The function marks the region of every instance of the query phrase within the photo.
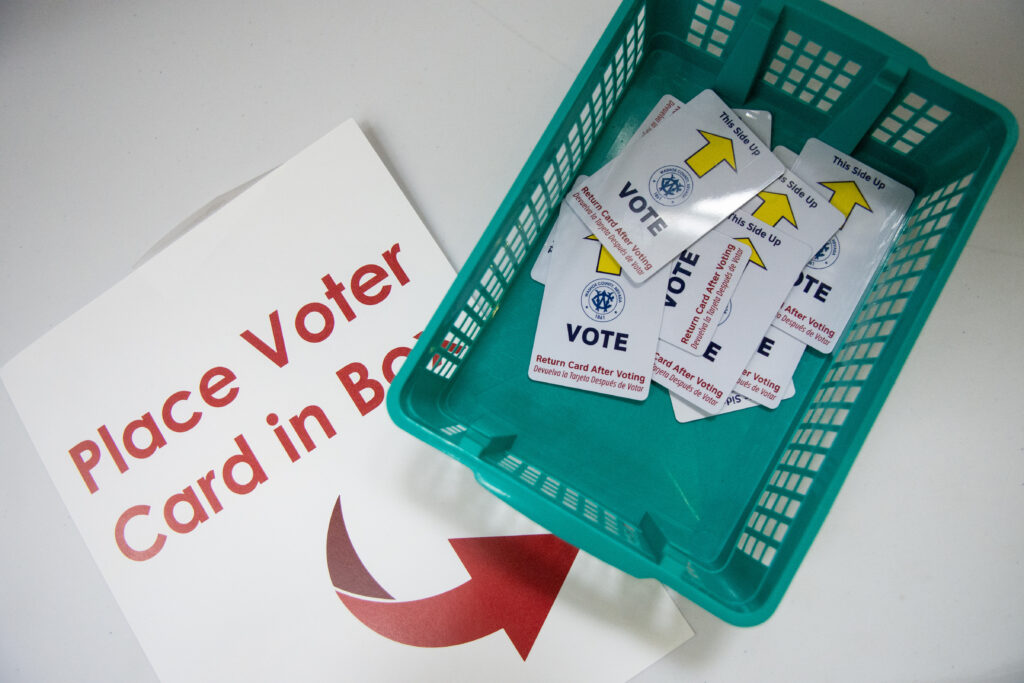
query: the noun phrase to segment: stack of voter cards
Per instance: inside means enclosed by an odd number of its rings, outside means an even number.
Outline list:
[[[652,381],[668,389],[677,421],[686,422],[758,405],[773,409],[796,392],[791,379],[805,349],[831,354],[858,302],[895,239],[913,199],[912,190],[818,140],[809,139],[799,155],[782,147],[770,150],[771,114],[760,111],[732,110],[710,89],[686,103],[666,94],[615,158],[591,176],[579,176],[559,208],[559,215],[530,273],[545,288],[528,372],[533,380],[635,400],[647,400]]]

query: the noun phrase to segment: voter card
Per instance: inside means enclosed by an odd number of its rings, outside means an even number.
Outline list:
[[[665,342],[658,344],[654,379],[682,398],[710,413],[718,413],[724,406],[724,400],[732,390],[801,269],[815,249],[803,241],[801,231],[787,220],[779,220],[774,226],[744,211],[738,211],[714,229],[751,247],[750,261],[706,351],[700,356],[688,354]]]
[[[763,141],[748,130],[744,122],[712,91],[706,90],[682,107],[678,113],[666,117],[657,128],[628,145],[609,166],[608,175],[596,182],[591,179],[577,181],[569,195],[567,203],[622,265],[625,274],[636,283],[645,281],[782,173],[784,169]]]
[[[684,384],[678,382],[680,373],[669,372],[664,364],[655,378],[675,384],[665,386],[688,400],[695,397],[703,402],[700,406],[712,411],[721,401],[720,395],[738,385],[751,398],[755,390],[743,386],[742,372],[753,355],[765,350],[764,335],[774,317],[769,311],[784,299],[792,285],[785,278],[796,278],[805,262],[841,225],[843,216],[805,181],[788,170],[745,205],[744,210],[733,215],[714,230],[746,242],[752,249],[749,264],[732,302],[739,300],[744,313],[739,321],[727,327],[723,318],[708,347],[713,356],[704,355],[694,363],[680,365],[684,370],[714,386],[702,386],[693,379]],[[770,377],[759,368],[757,376],[766,378],[764,383],[757,382],[756,398],[778,406],[780,390],[792,375],[775,372]],[[765,256],[769,256],[773,266],[769,269]],[[672,357],[671,352],[664,348],[663,356]],[[747,278],[754,278],[748,287]]]
[[[664,95],[659,101],[657,105],[634,132],[626,146],[646,135],[659,126],[662,121],[680,111],[683,105],[681,100],[670,95]],[[554,245],[555,228],[552,228],[531,269],[531,278],[544,285]],[[576,182],[601,182],[608,172],[610,164],[606,164],[591,177],[580,175]],[[766,112],[754,112],[750,118],[762,126],[764,122],[764,114],[768,114],[770,123],[770,114]],[[560,214],[566,210],[564,201],[560,206]]]
[[[805,346],[802,342],[770,325],[732,391],[774,410],[784,398],[785,388],[791,384],[794,372],[803,354]]]
[[[787,170],[779,178],[759,192],[743,206],[743,210],[771,227],[785,226],[796,240],[811,248],[811,254],[816,253],[827,240],[833,236],[843,223],[844,216],[819,193],[813,183],[804,179],[793,171]]]
[[[631,138],[630,142],[648,133],[659,125],[663,119],[678,113],[683,105],[680,100],[671,95],[665,95],[637,130],[636,134]],[[734,111],[752,132],[770,147],[772,130],[772,113],[766,110],[744,109],[735,109]]]
[[[665,94],[659,101],[638,128],[627,144],[627,147],[632,144],[637,140],[647,135],[660,126],[665,120],[681,111],[684,105],[682,101],[670,94]],[[606,164],[605,169],[610,165]]]
[[[601,244],[571,212],[564,212],[564,218],[555,223],[557,231],[527,376],[534,380],[642,401],[648,395],[651,379],[651,363],[661,323],[668,271],[641,284],[631,282]]]
[[[780,222],[790,223],[797,229],[805,243],[813,248],[811,254],[836,232],[845,217],[818,193],[812,185],[791,171],[788,171],[744,207],[754,215],[774,225]],[[789,382],[803,352],[804,344],[777,329],[769,327],[733,390],[769,408],[777,407],[781,399],[781,390]]]
[[[659,338],[692,354],[703,354],[710,343],[721,318],[740,280],[752,250],[750,246],[713,230],[681,253],[669,268],[670,272],[665,300],[665,309]]]
[[[807,142],[794,167],[794,172],[818,186],[831,204],[843,214],[844,222],[837,233],[827,241],[805,267],[778,314],[775,325],[800,339],[809,346],[824,353],[829,353],[834,349],[863,293],[894,242],[914,196],[911,189],[816,139]]]
[[[783,163],[783,165],[788,169],[792,169],[798,156],[796,152],[784,146],[780,145],[772,149],[774,155]]]
[[[758,137],[770,147],[772,134],[772,113],[766,110],[740,109],[735,109],[735,111],[750,130]]]
[[[770,147],[771,141],[773,116],[770,111],[750,109],[734,109],[735,112],[745,124],[747,128]],[[638,137],[645,135],[658,126],[664,118],[674,115],[680,111],[683,105],[678,99],[670,95],[665,95],[637,130],[636,134],[630,139],[630,143]]]
[[[750,247],[713,231],[683,252],[670,269],[665,297],[665,309],[660,332],[661,338],[692,353],[700,354],[705,351],[732,294],[738,284],[750,254]],[[579,219],[562,203],[558,217],[544,248],[543,261],[540,255],[530,271],[535,280],[543,283],[554,248],[555,235],[559,233],[559,223],[566,222],[580,224]],[[602,245],[602,257],[614,261]]]
[[[675,418],[679,423],[686,423],[715,416],[699,409],[670,393],[671,404]],[[758,404],[750,399],[737,393],[732,393],[725,399],[725,406],[717,415],[722,415],[740,410],[757,406]],[[793,384],[789,383],[783,391],[783,400],[793,397],[796,392]]]

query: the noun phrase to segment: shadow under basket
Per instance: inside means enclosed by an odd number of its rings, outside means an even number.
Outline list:
[[[626,2],[620,7],[388,393],[388,409],[396,424],[471,468],[487,489],[555,534],[631,574],[659,580],[726,621],[739,625],[759,624],[773,613],[812,541],[1004,167],[1017,139],[1016,122],[1004,107],[931,69],[921,56],[868,25],[816,0]],[[578,174],[591,173],[615,156],[660,97],[668,92],[686,101],[708,87],[716,90],[731,107],[771,110],[774,141],[798,152],[814,136],[914,189],[916,197],[898,239],[869,286],[832,356],[807,350],[793,378],[798,393],[774,411],[758,407],[686,424],[675,421],[667,392],[656,384],[642,403],[535,382],[526,377],[543,289],[527,272],[555,218],[560,201]]]

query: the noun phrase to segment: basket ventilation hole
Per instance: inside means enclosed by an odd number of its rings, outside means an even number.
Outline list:
[[[716,57],[721,57],[734,29],[741,7],[738,3],[731,0],[699,0],[696,5],[686,38],[688,43],[711,54]]]
[[[447,426],[438,430],[447,436],[451,437],[468,430],[464,425],[458,424]]]
[[[878,330],[884,333],[890,330],[898,316],[902,313],[922,274],[928,267],[947,227],[952,224],[954,215],[963,200],[964,193],[974,180],[974,174],[970,173],[918,198],[908,220],[867,299],[865,307],[858,316],[847,342],[860,342],[865,338],[875,337]],[[848,344],[850,350],[843,349],[841,357],[845,359],[848,354],[857,355],[861,351]],[[871,349],[864,355],[871,356]]]
[[[861,65],[804,37],[795,31],[790,30],[785,35],[763,75],[763,80],[802,102],[823,112],[829,112],[862,69]]]
[[[902,154],[909,153],[928,136],[934,132],[950,115],[949,111],[937,105],[931,104],[923,97],[914,93],[910,93],[888,113],[881,123],[872,133],[872,138],[891,147]]]
[[[770,566],[776,553],[814,480],[814,474],[820,466],[823,457],[821,453],[791,449],[785,455],[758,499],[757,504],[737,542],[737,549],[766,566]],[[821,430],[806,430],[806,434],[813,434],[811,441],[819,441],[825,433]],[[829,437],[828,445],[820,444],[817,448],[826,448],[832,443]],[[814,459],[812,455],[819,455],[822,459]]]
[[[444,357],[440,353],[436,353],[426,362],[426,369],[431,372],[445,379],[449,379],[454,373],[457,368],[457,364]]]

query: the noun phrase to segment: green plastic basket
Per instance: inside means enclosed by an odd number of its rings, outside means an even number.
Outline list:
[[[1004,107],[931,69],[921,56],[873,28],[815,0],[736,2],[729,0],[629,0],[622,4],[388,393],[388,409],[398,425],[473,469],[478,480],[501,499],[573,544],[636,576],[656,578],[728,622],[744,626],[763,622],[774,611],[816,533],[1017,141],[1016,122]],[[799,151],[808,137],[817,137],[913,188],[918,193],[900,237],[873,280],[833,356],[807,351],[794,376],[797,394],[773,412],[759,407],[688,424],[675,422],[667,393],[657,385],[643,404],[531,381],[526,376],[543,288],[525,273],[556,216],[558,204],[578,173],[591,173],[613,157],[661,96],[667,92],[687,100],[709,86],[734,107],[770,110],[774,116],[774,143]]]

